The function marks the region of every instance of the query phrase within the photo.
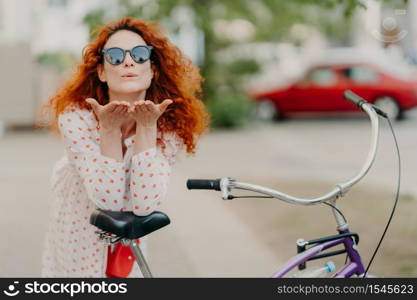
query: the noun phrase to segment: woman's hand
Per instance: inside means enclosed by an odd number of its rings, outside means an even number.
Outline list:
[[[133,103],[129,109],[129,113],[136,122],[137,126],[148,127],[152,127],[156,126],[158,118],[164,113],[166,109],[173,101],[170,99],[165,99],[162,103],[158,104],[148,100],[140,100]]]
[[[130,106],[128,102],[122,101],[111,101],[105,105],[101,105],[93,98],[87,98],[85,101],[90,104],[98,119],[100,123],[100,127],[106,129],[111,130],[120,129],[122,125],[126,120],[128,111]]]

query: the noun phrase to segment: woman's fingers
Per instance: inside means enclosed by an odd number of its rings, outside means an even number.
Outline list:
[[[146,100],[144,103],[144,110],[150,112],[154,111],[154,103],[151,101],[150,100]]]
[[[144,112],[142,113],[151,112],[158,112],[163,113],[169,105],[174,102],[170,99],[165,99],[161,104],[156,104],[152,101],[148,100],[140,100],[136,101],[132,104],[125,101],[112,101],[103,106],[100,105],[94,98],[87,98],[85,101],[90,104],[92,108],[96,111],[98,108],[103,107],[106,114],[107,113],[127,113]]]
[[[173,103],[174,102],[170,99],[165,99],[160,105],[159,103],[159,108],[161,112],[164,112],[169,105]]]
[[[129,111],[130,105],[130,104],[126,102],[122,102],[122,103],[121,105],[123,109],[122,110],[123,113],[127,113]]]
[[[97,109],[100,105],[94,98],[87,98],[85,101],[89,104],[91,105],[92,109],[96,111]]]
[[[129,108],[130,107],[130,103],[125,101],[121,101],[121,104],[125,107]]]
[[[125,108],[121,105],[117,105],[113,112],[113,113],[118,114],[122,113],[124,109]]]
[[[149,105],[146,101],[148,100],[144,100],[140,105],[139,107],[141,111],[145,113],[151,111],[148,109]]]
[[[129,112],[131,107],[131,106],[128,102],[124,101],[120,101],[118,105],[117,106],[117,107],[114,112],[117,113],[119,113],[124,114]]]
[[[124,104],[121,102],[117,101],[116,104],[116,106],[113,112],[114,113],[122,113],[124,109]]]
[[[134,103],[133,112],[143,112],[145,111],[144,108],[145,101],[143,100],[139,100]]]
[[[142,112],[146,113],[151,112],[158,113],[162,113],[166,110],[169,105],[173,103],[174,102],[170,99],[165,99],[162,103],[158,104],[156,104],[152,101],[148,100],[143,100],[135,101],[130,107],[128,111],[130,113]]]
[[[119,104],[119,101],[113,101],[109,103],[108,102],[107,107],[108,111],[107,112],[111,113],[115,112],[115,111],[117,108]]]
[[[129,113],[133,113],[134,111],[134,103],[132,103],[132,105],[131,103],[127,109],[128,114]]]
[[[129,103],[125,101],[117,101],[116,104],[117,104],[116,107],[113,112],[116,113],[125,113],[127,112],[129,107],[130,107]]]

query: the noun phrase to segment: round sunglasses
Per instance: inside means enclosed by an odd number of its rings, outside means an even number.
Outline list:
[[[147,61],[150,58],[153,47],[154,46],[141,45],[133,47],[132,49],[124,49],[117,47],[106,48],[102,50],[104,57],[109,63],[113,65],[117,65],[121,64],[124,60],[127,52],[129,52],[133,60],[137,63],[141,64]]]

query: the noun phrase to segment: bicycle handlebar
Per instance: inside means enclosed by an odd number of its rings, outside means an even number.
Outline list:
[[[220,191],[220,179],[211,180],[209,179],[191,179],[187,180],[187,188],[190,189],[202,189],[215,190]]]
[[[371,143],[369,152],[362,168],[357,174],[357,175],[346,181],[338,184],[328,193],[316,198],[301,198],[292,196],[273,189],[253,184],[238,182],[230,178],[224,178],[212,180],[204,179],[191,179],[187,180],[187,185],[188,189],[197,189],[220,190],[222,193],[222,198],[227,201],[229,193],[232,189],[239,189],[251,191],[270,196],[291,204],[312,205],[336,199],[344,194],[355,184],[359,181],[367,174],[375,159],[378,144],[379,132],[379,120],[376,112],[373,106],[351,91],[346,91],[344,95],[346,99],[354,104],[364,111],[369,116],[371,123]]]
[[[365,100],[356,94],[349,90],[348,90],[344,92],[344,98],[359,108],[362,109],[362,105],[365,103],[367,103]]]

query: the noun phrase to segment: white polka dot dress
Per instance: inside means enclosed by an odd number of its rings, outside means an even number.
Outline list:
[[[53,170],[50,184],[51,188],[50,200],[49,226],[44,243],[44,249],[42,257],[42,277],[106,277],[107,247],[104,243],[98,240],[95,226],[89,224],[90,215],[97,208],[115,211],[132,211],[137,215],[142,216],[147,215],[160,208],[161,203],[166,197],[171,169],[174,163],[176,154],[182,143],[176,135],[171,133],[163,135],[164,144],[133,155],[133,144],[139,142],[132,136],[123,141],[127,148],[123,162],[119,162],[112,158],[101,155],[100,148],[100,139],[97,122],[92,111],[72,107],[68,107],[59,117],[59,127],[64,139],[66,155],[57,162]],[[129,277],[142,277],[136,262]],[[141,248],[145,245],[141,239]]]

